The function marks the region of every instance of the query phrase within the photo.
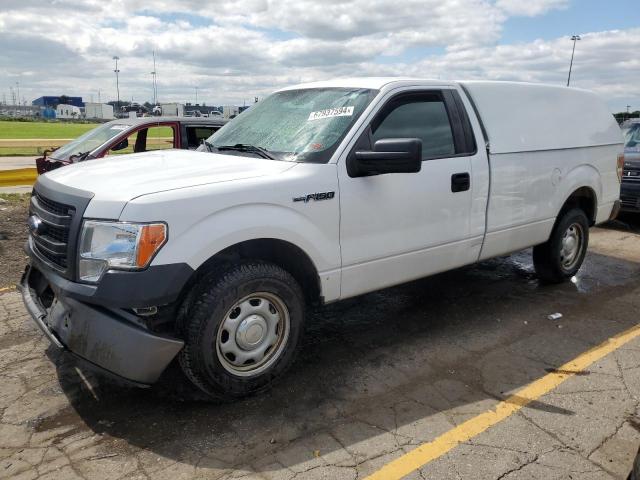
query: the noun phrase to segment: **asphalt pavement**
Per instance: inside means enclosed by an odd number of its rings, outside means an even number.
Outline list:
[[[128,387],[79,367],[71,357],[51,347],[27,316],[18,293],[9,289],[0,295],[0,477],[28,479],[64,478],[251,479],[400,478],[398,471],[412,479],[626,479],[639,444],[640,354],[640,236],[638,228],[619,222],[608,228],[591,229],[591,246],[585,264],[572,283],[545,287],[536,280],[527,251],[310,311],[303,348],[292,370],[269,392],[227,405],[201,402],[184,381],[174,365],[155,387],[144,390]],[[562,313],[561,319],[548,319],[552,313]]]
[[[17,156],[11,156],[7,157],[0,157],[0,171],[4,170],[8,170],[28,168],[36,168],[35,161],[37,157]]]

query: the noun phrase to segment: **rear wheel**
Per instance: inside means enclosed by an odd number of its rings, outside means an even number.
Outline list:
[[[533,248],[534,267],[540,280],[551,283],[559,283],[575,275],[581,266],[587,251],[589,235],[589,226],[587,217],[583,210],[575,208],[564,212],[557,222],[548,241]]]
[[[230,399],[242,397],[268,388],[293,362],[302,331],[304,316],[304,307],[301,289],[293,277],[279,266],[265,262],[249,261],[231,267],[222,273],[209,277],[203,281],[183,312],[182,324],[185,338],[185,346],[179,356],[181,367],[188,378],[197,386],[211,396],[220,399]]]

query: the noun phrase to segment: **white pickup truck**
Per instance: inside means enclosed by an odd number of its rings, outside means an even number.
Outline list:
[[[235,398],[265,389],[291,364],[302,333],[306,304],[332,302],[534,246],[533,261],[541,281],[559,282],[576,274],[588,249],[589,227],[608,220],[618,212],[623,147],[621,132],[604,103],[591,92],[561,87],[501,82],[461,82],[368,78],[306,84],[277,91],[216,132],[197,152],[166,150],[76,164],[41,176],[34,187],[30,209],[28,251],[31,260],[21,283],[23,299],[31,315],[52,343],[104,370],[138,384],[153,384],[176,355],[188,379],[214,398]]]

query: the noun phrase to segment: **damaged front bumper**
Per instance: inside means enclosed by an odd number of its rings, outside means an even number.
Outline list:
[[[59,348],[67,350],[96,367],[134,383],[144,385],[153,384],[184,345],[181,340],[157,334],[146,329],[138,317],[122,309],[112,309],[97,305],[86,303],[66,295],[59,283],[48,277],[57,274],[50,272],[44,273],[32,265],[27,267],[20,284],[23,300],[30,315],[52,344]]]

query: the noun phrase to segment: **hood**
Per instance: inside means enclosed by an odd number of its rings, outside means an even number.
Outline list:
[[[635,146],[631,147],[625,147],[624,150],[624,156],[625,162],[631,161],[635,163],[636,163],[640,162],[640,146],[637,147]]]
[[[628,167],[640,168],[640,150],[633,151],[625,148],[624,154],[624,158],[625,168]]]
[[[45,174],[49,180],[71,187],[95,193],[95,198],[102,201],[125,202],[142,195],[181,188],[277,174],[292,168],[294,163],[242,156],[227,155],[183,150],[165,150],[110,157],[77,163]]]

